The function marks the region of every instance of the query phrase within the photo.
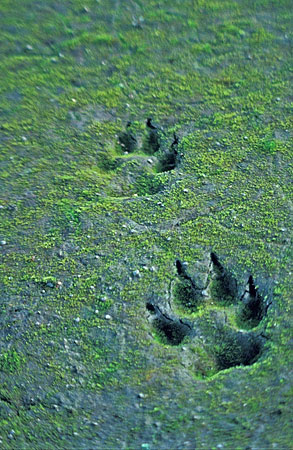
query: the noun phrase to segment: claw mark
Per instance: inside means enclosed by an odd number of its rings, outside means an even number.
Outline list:
[[[156,153],[160,148],[160,138],[158,132],[158,128],[152,124],[152,119],[148,118],[146,122],[146,125],[148,129],[148,137],[147,142],[148,152],[152,153]]]
[[[179,139],[175,132],[174,131],[173,137],[174,135],[174,139],[171,145],[169,150],[164,153],[160,158],[160,171],[164,172],[173,170],[178,164],[179,162],[179,158],[178,149]]]
[[[221,273],[224,273],[224,268],[221,263],[220,263],[218,258],[216,254],[213,252],[211,252],[210,257],[211,257],[211,261],[215,266],[216,267],[218,268]]]
[[[234,303],[237,299],[237,282],[235,278],[228,272],[220,262],[218,256],[212,251],[210,255],[211,261],[211,273],[212,277],[209,287],[211,297],[221,303],[225,304],[229,304]]]
[[[252,277],[250,274],[248,282],[249,288],[249,294],[254,297],[256,297],[256,291],[257,293],[256,288]]]
[[[183,265],[179,259],[177,259],[176,262],[176,266],[178,275],[189,282],[194,290],[198,290],[198,289],[191,277],[188,275]]]
[[[146,309],[152,313],[154,317],[153,319],[153,323],[163,343],[167,343],[171,345],[179,345],[183,340],[187,336],[191,335],[192,331],[192,325],[185,322],[181,319],[176,317],[170,317],[165,313],[162,310],[159,306],[151,302],[147,302]]]
[[[191,276],[189,276],[184,266],[178,258],[175,263],[179,279],[175,285],[174,294],[174,298],[175,302],[180,304],[188,308],[193,310],[197,309],[201,301],[203,301],[204,297],[202,293],[202,289],[199,288],[194,281]]]
[[[178,150],[179,139],[175,132],[173,134],[174,139],[171,145],[171,148],[177,156],[178,153],[178,151],[177,148]]]
[[[156,308],[155,307],[152,303],[148,302],[147,301],[146,306],[147,310],[153,313],[154,313],[156,312]]]
[[[269,307],[272,303],[265,304],[263,297],[259,294],[258,289],[253,279],[252,275],[250,275],[248,281],[247,286],[242,296],[241,295],[241,300],[243,304],[241,315],[243,320],[249,321],[256,325],[261,321],[266,314]]]

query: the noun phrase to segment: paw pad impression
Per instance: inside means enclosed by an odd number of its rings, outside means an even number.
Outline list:
[[[244,289],[238,281],[234,274],[224,267],[216,254],[213,251],[210,255],[210,261],[205,272],[191,273],[185,264],[178,259],[175,262],[177,275],[172,288],[169,301],[153,298],[147,302],[146,307],[149,313],[149,317],[158,339],[161,343],[167,345],[178,346],[182,343],[190,347],[194,356],[189,364],[204,375],[211,375],[228,368],[240,365],[251,365],[261,356],[265,340],[262,330],[254,330],[263,320],[271,304],[268,300],[268,296],[262,295],[251,274]],[[201,368],[201,359],[205,367]]]

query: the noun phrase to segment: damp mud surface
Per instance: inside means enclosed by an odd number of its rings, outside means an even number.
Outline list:
[[[92,0],[63,2],[23,0],[16,5],[12,0],[3,0],[0,5],[0,344],[0,449],[98,449],[103,450],[276,449],[289,450],[292,446],[292,201],[292,6],[290,0],[272,1],[161,0],[141,1]]]

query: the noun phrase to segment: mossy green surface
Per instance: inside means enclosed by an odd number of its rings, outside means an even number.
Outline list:
[[[135,1],[98,0],[59,2],[52,0],[2,0],[0,6],[0,178],[0,447],[4,449],[216,449],[290,449],[292,445],[292,376],[289,369],[292,364],[292,246],[292,86],[292,6],[290,0],[270,1],[165,0]],[[251,332],[266,334],[263,355],[253,364],[216,371],[209,349],[209,333],[213,328],[213,314],[225,314],[230,328],[240,329],[236,306],[209,304],[188,312],[183,304],[179,309],[186,319],[198,321],[206,335],[175,346],[162,343],[147,318],[146,303],[149,298],[167,298],[176,276],[175,259],[186,261],[191,268],[204,259],[214,250],[244,288],[250,273],[263,294],[273,301],[265,318]],[[169,149],[175,131],[179,137],[180,165],[161,174],[159,160],[145,151],[147,116],[162,126],[162,146]],[[117,138],[130,120],[139,145],[135,151],[126,155]]]

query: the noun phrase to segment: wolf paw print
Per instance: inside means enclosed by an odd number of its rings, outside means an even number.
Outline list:
[[[169,300],[151,297],[146,304],[148,318],[153,328],[156,337],[162,344],[176,346],[183,344],[188,356],[184,358],[188,366],[194,366],[196,372],[206,375],[212,375],[221,370],[240,365],[250,365],[257,361],[262,353],[267,338],[261,325],[271,303],[269,296],[261,293],[251,274],[244,287],[228,269],[223,266],[216,254],[212,252],[209,257],[209,262],[192,270],[178,259],[175,262],[177,275],[171,285]]]

